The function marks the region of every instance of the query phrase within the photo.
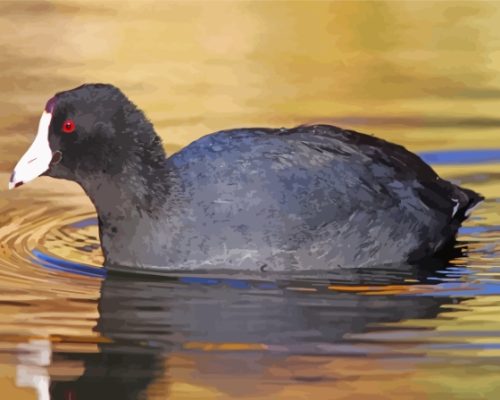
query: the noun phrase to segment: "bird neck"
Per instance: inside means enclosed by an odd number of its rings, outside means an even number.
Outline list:
[[[163,162],[147,163],[141,163],[137,162],[124,165],[120,170],[112,174],[106,171],[83,176],[78,182],[93,203],[99,216],[104,219],[109,216],[114,216],[127,219],[135,213],[145,217],[152,215],[167,204],[172,194],[180,191],[180,184],[175,171],[168,167],[164,157]]]
[[[126,171],[112,176],[105,174],[96,175],[80,184],[94,205],[98,216],[101,243],[106,263],[120,263],[121,260],[114,258],[116,254],[120,254],[128,251],[134,239],[140,237],[140,242],[146,244],[155,241],[153,235],[160,229],[165,228],[170,229],[161,225],[172,225],[168,221],[175,218],[182,206],[178,204],[182,196],[181,186],[174,172],[165,167],[135,171]],[[132,260],[134,253],[129,253]]]

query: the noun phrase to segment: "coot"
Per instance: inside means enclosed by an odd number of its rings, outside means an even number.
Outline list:
[[[221,131],[205,136],[167,158],[158,135],[144,114],[117,88],[108,84],[88,84],[57,94],[47,102],[34,142],[18,163],[10,179],[9,187],[16,187],[41,175],[76,181],[91,199],[97,211],[102,249],[108,267],[141,270],[231,269],[250,270],[305,270],[366,267],[388,263],[411,263],[433,255],[453,240],[458,228],[470,209],[483,198],[477,194],[442,179],[416,155],[397,145],[368,135],[327,125],[300,126],[290,129],[246,128]]]

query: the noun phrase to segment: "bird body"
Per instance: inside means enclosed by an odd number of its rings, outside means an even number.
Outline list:
[[[80,184],[96,207],[103,250],[107,265],[113,268],[123,267],[134,270],[182,270],[205,269],[258,270],[329,270],[337,268],[358,268],[390,263],[410,263],[433,255],[452,241],[468,210],[482,199],[479,195],[442,179],[417,156],[402,147],[368,135],[327,125],[300,126],[292,129],[246,128],[222,131],[205,136],[166,159],[160,140],[149,121],[119,90],[109,85],[86,85],[54,96],[48,146],[52,154],[59,152],[63,156],[47,168],[46,175],[73,180]],[[58,131],[61,125],[75,129],[76,134],[65,135]]]

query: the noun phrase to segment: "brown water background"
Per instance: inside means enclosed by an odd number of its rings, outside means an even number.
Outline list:
[[[464,163],[459,159],[434,166],[441,175],[482,193],[487,198],[461,232],[460,241],[468,241],[469,254],[456,260],[445,272],[431,279],[410,275],[393,284],[367,280],[355,285],[322,281],[285,282],[269,290],[235,288],[234,282],[218,281],[215,286],[150,282],[142,286],[119,281],[108,283],[109,293],[149,299],[148,308],[133,303],[107,315],[102,278],[44,268],[34,255],[34,251],[98,268],[101,262],[95,225],[73,225],[94,215],[91,204],[75,184],[43,178],[12,192],[6,191],[9,173],[32,140],[44,103],[56,92],[88,82],[109,82],[118,86],[147,113],[171,153],[204,134],[220,129],[245,126],[288,126],[317,122],[332,123],[374,134],[399,143],[416,152],[500,149],[500,2],[239,2],[0,1],[0,181],[5,189],[0,192],[0,387],[1,399],[46,399],[49,383],[68,382],[69,391],[57,398],[72,400],[71,384],[100,362],[106,365],[97,355],[106,352],[105,344],[126,341],[125,357],[113,365],[138,362],[127,348],[156,349],[156,344],[143,344],[146,336],[163,343],[143,369],[131,369],[131,375],[149,371],[139,395],[149,399],[218,398],[323,398],[474,399],[500,396],[500,160]],[[282,339],[262,334],[279,322],[289,331]],[[303,306],[301,317],[315,322],[286,325],[298,316],[291,304]],[[209,319],[195,312],[201,303],[214,305]],[[265,314],[261,309],[275,306],[291,313]],[[148,326],[166,312],[168,324]],[[150,319],[144,316],[155,304],[161,310]],[[350,326],[331,331],[331,324]],[[239,309],[230,308],[234,302],[242,301]],[[293,325],[303,329],[293,336]],[[176,344],[168,347],[161,340]]]

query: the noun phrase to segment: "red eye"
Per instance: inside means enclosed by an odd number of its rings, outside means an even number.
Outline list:
[[[69,119],[65,121],[62,126],[62,131],[65,133],[72,133],[75,129],[75,125],[73,121]]]

